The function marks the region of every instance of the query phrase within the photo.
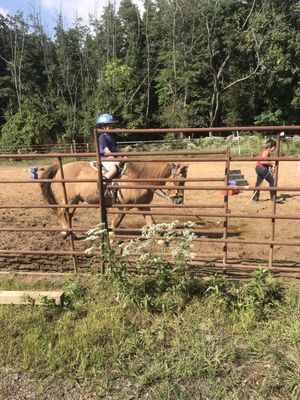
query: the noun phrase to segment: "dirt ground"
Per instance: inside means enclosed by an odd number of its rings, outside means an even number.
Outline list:
[[[57,232],[26,232],[18,231],[12,232],[2,231],[0,242],[0,271],[37,271],[64,272],[73,270],[73,262],[70,255],[25,254],[26,251],[71,251],[70,241],[62,239]],[[53,212],[48,209],[36,209],[8,208],[14,205],[40,205],[44,204],[38,182],[31,182],[26,184],[10,183],[0,183],[0,206],[6,208],[0,208],[0,228],[58,228],[59,224]],[[229,197],[229,209],[232,214],[239,213],[242,217],[229,219],[228,228],[228,238],[234,240],[246,240],[265,241],[271,238],[272,224],[270,219],[254,219],[242,218],[250,214],[259,215],[272,214],[272,202],[268,201],[269,191],[261,192],[261,199],[259,203],[249,202],[253,192],[244,191],[237,195]],[[233,266],[239,264],[251,267],[268,265],[270,246],[258,244],[245,245],[241,243],[228,244],[228,263]],[[177,218],[172,209],[171,216],[158,216],[155,222],[167,222],[178,220],[180,226],[184,221],[193,220],[201,232],[198,236],[203,239],[210,238],[215,239],[222,238],[223,220],[219,217],[195,217],[189,216]],[[223,195],[217,190],[187,190],[185,196],[185,205],[194,204],[200,205],[198,209],[187,209],[187,213],[210,213],[223,212],[223,209],[213,209],[202,208],[204,204],[223,205]],[[208,269],[221,264],[223,255],[223,243],[209,242],[197,242],[193,250],[198,254],[194,261]],[[281,244],[274,246],[274,267],[284,269],[289,273],[289,268],[300,268],[300,246],[285,246]],[[187,177],[196,178],[224,177],[224,162],[208,162],[206,163],[190,163]],[[300,242],[300,220],[277,220],[275,227],[275,240]],[[279,172],[279,186],[299,188],[300,174],[298,162],[281,162]],[[285,199],[282,204],[277,204],[277,215],[287,215],[300,216],[300,192],[285,192],[278,192]],[[99,209],[79,209],[74,218],[74,226],[87,231],[99,222]],[[7,180],[29,179],[28,167],[20,166],[0,166],[0,181]],[[230,170],[239,169],[250,185],[254,186],[256,177],[254,162],[231,163]],[[138,228],[144,225],[142,216],[128,216],[123,220],[122,227]],[[79,256],[78,263],[81,271],[88,271],[92,267],[93,259]],[[90,243],[81,240],[75,242],[75,250],[83,250],[90,247]],[[192,183],[188,186],[222,185],[222,183]],[[167,201],[157,197],[154,201],[168,205]],[[17,250],[19,254],[13,254]]]

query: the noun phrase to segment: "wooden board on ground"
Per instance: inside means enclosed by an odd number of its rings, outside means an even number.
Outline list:
[[[0,291],[0,305],[7,305],[11,304],[18,305],[61,305],[64,292],[60,291]]]

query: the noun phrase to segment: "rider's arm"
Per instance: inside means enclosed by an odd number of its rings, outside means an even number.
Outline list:
[[[110,153],[110,151],[108,147],[108,141],[105,135],[103,134],[102,133],[99,137],[99,149],[100,153],[106,155]]]
[[[115,142],[114,138],[111,137],[104,134],[102,135],[100,135],[99,142],[100,152],[103,153],[105,154],[103,155],[112,155],[113,152],[118,151],[116,142]]]
[[[262,158],[268,158],[270,155],[269,149],[265,149],[262,153],[262,155],[261,153]],[[270,162],[266,160],[267,161],[262,161],[262,164],[263,166],[268,168],[273,166],[272,162]]]
[[[106,155],[111,154],[111,152],[108,147],[105,147],[104,150],[104,154]]]

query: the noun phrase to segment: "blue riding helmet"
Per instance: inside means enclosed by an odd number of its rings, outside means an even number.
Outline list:
[[[100,125],[111,124],[115,122],[112,116],[113,115],[107,114],[102,114],[97,118],[96,123],[98,125]]]

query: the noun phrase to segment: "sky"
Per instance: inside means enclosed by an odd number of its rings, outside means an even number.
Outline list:
[[[108,0],[0,0],[0,14],[5,15],[9,14],[14,15],[17,10],[22,11],[25,17],[32,13],[41,15],[41,20],[46,32],[50,34],[52,33],[57,16],[61,10],[64,18],[64,25],[66,29],[72,26],[72,22],[76,19],[76,16],[82,18],[85,24],[88,20],[88,15],[91,14],[98,17],[101,15],[103,7],[104,7],[108,4]],[[133,0],[133,2],[139,6],[143,2],[140,0]],[[118,7],[120,0],[115,0]]]

